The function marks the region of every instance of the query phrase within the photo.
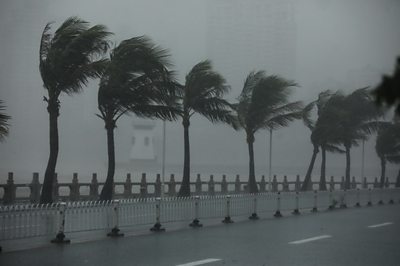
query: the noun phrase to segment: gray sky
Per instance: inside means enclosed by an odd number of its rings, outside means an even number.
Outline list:
[[[56,27],[69,16],[76,15],[94,24],[103,23],[114,33],[113,40],[117,43],[125,38],[146,34],[163,47],[170,50],[171,57],[181,81],[193,65],[209,57],[233,88],[228,98],[232,100],[238,96],[246,75],[253,69],[265,69],[269,73],[282,74],[300,84],[291,99],[310,101],[323,89],[342,89],[347,92],[363,86],[373,86],[378,83],[382,74],[392,72],[396,55],[400,55],[400,17],[400,2],[395,0],[318,0],[286,1],[270,0],[266,1],[256,0],[243,1],[233,0],[198,1],[190,0],[97,1],[25,0],[2,0],[0,4],[0,98],[6,102],[8,114],[12,116],[10,136],[0,146],[0,182],[4,182],[8,171],[16,172],[18,180],[31,179],[27,174],[38,170],[43,175],[48,157],[48,116],[43,98],[45,94],[38,69],[38,52],[41,33],[45,24],[53,20]],[[57,171],[64,175],[71,175],[75,171],[87,175],[92,172],[104,173],[106,166],[106,135],[102,121],[96,117],[98,80],[93,80],[81,95],[61,96],[61,114],[59,118],[60,150]],[[236,132],[224,125],[212,125],[205,119],[196,116],[191,125],[191,158],[193,164],[214,164],[243,166],[246,171],[248,157],[244,133]],[[273,154],[274,172],[293,172],[304,176],[312,151],[308,130],[299,121],[291,126],[274,133]],[[167,124],[167,163],[179,166],[183,161],[183,130],[180,122]],[[128,161],[132,132],[131,117],[124,117],[118,121],[115,137],[117,162]],[[255,137],[256,164],[259,174],[267,170],[267,132],[261,132]],[[274,24],[274,17],[281,17],[282,2],[287,3],[287,9],[291,9],[293,22],[288,39],[279,39],[280,23]],[[367,143],[366,154],[367,176],[379,175],[379,164],[374,151],[374,137]],[[345,159],[342,155],[328,155],[328,175],[343,175]],[[360,149],[355,147],[352,151],[352,174],[360,175]],[[156,136],[161,137],[161,122],[157,121]],[[267,51],[271,60],[265,63],[261,60]],[[225,23],[228,14],[233,14],[234,20]],[[396,167],[390,166],[389,170],[393,177]],[[314,174],[318,174],[318,160]],[[215,36],[224,36],[217,42]]]

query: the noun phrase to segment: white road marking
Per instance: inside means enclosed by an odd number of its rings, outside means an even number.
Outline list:
[[[191,262],[183,264],[175,265],[178,266],[193,266],[205,264],[213,262],[219,261],[222,259],[218,259],[211,258],[207,259]]]
[[[394,224],[391,222],[386,222],[384,223],[378,224],[367,226],[369,228],[375,228],[385,226]]]
[[[322,236],[318,236],[310,238],[300,240],[289,242],[289,244],[301,244],[309,242],[323,239],[327,238],[331,238],[333,236],[329,235],[320,235]]]

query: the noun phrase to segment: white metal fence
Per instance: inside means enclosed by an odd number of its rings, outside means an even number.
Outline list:
[[[155,198],[127,199],[116,201],[102,202],[96,201],[61,203],[46,205],[13,205],[0,207],[0,241],[41,236],[53,236],[62,233],[82,232],[96,230],[110,230],[115,227],[121,229],[142,225],[152,225],[157,222],[162,223],[177,222],[217,218],[247,216],[254,214],[264,216],[269,216],[278,212],[291,212],[295,210],[303,211],[308,210],[325,210],[330,208],[385,203],[400,202],[400,188],[387,188],[386,189],[335,191],[284,192],[274,193],[244,194],[234,195],[200,196],[184,198],[166,198],[162,200]]]

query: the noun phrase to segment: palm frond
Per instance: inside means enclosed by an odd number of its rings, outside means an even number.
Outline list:
[[[3,101],[0,100],[0,141],[3,141],[6,136],[8,135],[9,131],[9,126],[10,126],[8,122],[11,118],[10,116],[4,113],[5,109],[5,106],[3,105]]]
[[[256,71],[258,72],[252,71],[254,72],[250,72],[248,76],[247,76],[241,93],[238,99],[239,102],[247,101],[247,100],[251,99],[251,96],[254,89],[260,81],[262,79],[266,76],[266,72],[264,71]]]
[[[313,130],[315,127],[315,121],[311,119],[311,113],[314,108],[316,104],[316,101],[312,101],[303,108],[303,111],[302,120],[305,126],[311,130]]]
[[[263,128],[274,129],[284,126],[295,119],[299,119],[307,115],[302,111],[303,107],[301,102],[296,102],[288,103],[288,97],[291,92],[291,87],[296,86],[296,83],[285,79],[275,75],[267,76],[264,71],[253,72],[253,70],[247,77],[244,83],[244,86],[240,95],[238,98],[238,102],[235,106],[235,110],[237,114],[237,119],[242,128],[254,133],[259,129]]]
[[[183,87],[183,94],[181,94],[183,113],[185,117],[190,117],[192,114],[197,113],[203,116],[212,122],[222,122],[230,124],[235,128],[237,124],[237,119],[233,116],[231,106],[223,97],[230,89],[222,75],[221,75],[212,68],[212,64],[210,60],[205,60],[196,64],[186,76],[186,81]]]
[[[193,110],[198,113],[205,117],[213,123],[222,122],[230,125],[236,129],[238,124],[237,118],[233,115],[232,111],[232,107],[230,103],[225,100],[218,97],[213,97],[209,98],[203,99],[196,101],[194,106],[192,106]]]
[[[107,38],[112,34],[102,25],[96,25],[89,28],[89,23],[77,17],[70,17],[56,30],[54,34],[50,33],[51,27],[51,23],[47,24],[44,29],[42,36],[39,53],[40,59],[40,71],[45,88],[49,91],[49,95],[53,95],[57,97],[62,92],[69,94],[80,92],[83,86],[87,84],[88,80],[100,76],[104,70],[104,59],[100,57],[109,49],[109,42]]]
[[[400,164],[400,153],[396,155],[387,155],[386,158],[388,162],[396,164]]]
[[[290,122],[300,119],[304,116],[302,111],[297,111],[299,112],[293,112],[277,115],[268,120],[258,128],[262,128],[275,130],[279,128],[288,126]]]
[[[230,89],[222,75],[212,69],[212,64],[210,60],[205,60],[195,65],[190,72],[186,75],[185,91],[185,95],[184,104],[190,107],[195,103],[197,99],[202,99],[210,97],[221,97],[230,90]]]
[[[111,113],[116,121],[122,114],[128,114],[133,113],[140,117],[155,118],[174,120],[181,114],[180,108],[177,104],[178,96],[181,95],[182,88],[175,80],[174,73],[166,67],[170,65],[167,51],[153,44],[151,40],[145,36],[131,38],[123,41],[111,51],[109,60],[106,69],[101,77],[98,96],[99,109],[104,112],[118,111]]]
[[[345,152],[346,151],[337,146],[332,144],[324,144],[325,149],[330,152],[335,153],[344,154]]]
[[[90,79],[100,78],[102,74],[105,70],[108,64],[108,59],[100,59],[100,60],[81,65],[74,70],[70,75],[70,84],[62,91],[68,95],[72,95],[72,94],[81,92],[84,86],[88,86],[87,85]]]
[[[377,136],[375,148],[378,156],[387,158],[389,162],[398,163],[397,159],[400,158],[400,124],[396,123],[386,123],[381,126]]]

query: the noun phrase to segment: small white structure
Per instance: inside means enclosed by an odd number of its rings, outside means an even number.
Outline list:
[[[156,157],[154,144],[155,130],[155,125],[156,125],[155,121],[148,119],[143,119],[135,118],[132,124],[133,128],[133,135],[131,141],[131,145],[130,160],[131,162],[138,161],[156,161]]]

